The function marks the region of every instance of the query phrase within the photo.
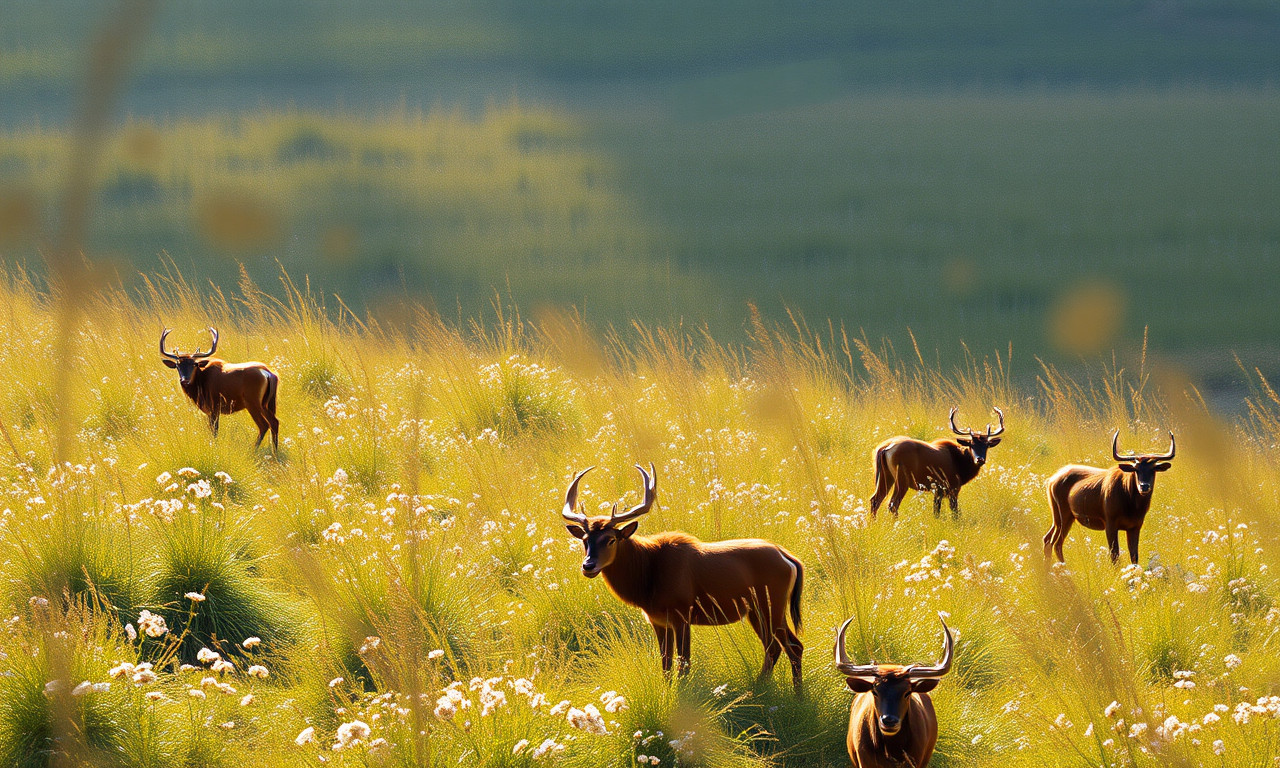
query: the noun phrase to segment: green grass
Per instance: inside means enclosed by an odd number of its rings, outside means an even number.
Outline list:
[[[727,346],[674,329],[644,328],[633,340],[599,340],[570,319],[523,322],[510,312],[463,332],[420,311],[400,334],[326,317],[303,293],[276,304],[248,283],[226,294],[153,277],[145,297],[82,292],[74,307],[98,343],[78,354],[60,355],[49,296],[11,272],[0,295],[0,388],[7,393],[0,419],[0,596],[11,617],[0,629],[0,765],[237,765],[316,760],[344,766],[547,765],[531,755],[550,738],[557,766],[625,768],[646,754],[678,766],[847,766],[843,736],[851,698],[829,660],[834,628],[852,615],[848,650],[858,660],[931,662],[939,652],[938,610],[958,633],[955,668],[934,693],[941,731],[935,766],[1258,765],[1274,757],[1280,726],[1267,697],[1280,695],[1277,659],[1280,478],[1270,457],[1280,400],[1264,391],[1248,421],[1217,423],[1179,378],[1144,369],[1083,386],[1048,368],[1037,391],[1019,388],[1002,358],[947,370],[874,352],[852,341],[755,324],[746,347]],[[747,626],[694,629],[692,675],[674,684],[663,680],[651,629],[600,582],[580,577],[581,545],[567,534],[558,513],[566,481],[582,466],[600,465],[582,491],[586,510],[638,498],[633,463],[654,461],[661,503],[641,524],[643,533],[679,528],[708,540],[755,535],[784,545],[805,563],[803,698],[795,698],[785,671],[757,686],[761,649]],[[1137,569],[1111,566],[1100,534],[1075,528],[1066,545],[1067,567],[1043,565],[1040,538],[1049,524],[1042,481],[1063,462],[1108,462],[1108,431],[1118,425],[1126,447],[1163,446],[1163,428],[1178,433],[1179,455],[1158,483]],[[1008,435],[961,497],[961,518],[934,519],[928,498],[909,495],[899,519],[867,520],[871,447],[891,433],[943,436],[949,405],[977,424],[995,403],[1007,411]],[[253,426],[231,415],[214,441],[153,350],[159,314],[185,347],[208,322],[218,325],[228,359],[259,358],[281,372],[282,457],[252,451]],[[480,428],[475,415],[494,411],[476,392],[517,393],[556,427]],[[104,386],[133,391],[132,426],[107,440],[87,420]],[[606,733],[579,730],[565,717],[566,706],[600,708]],[[343,390],[324,399],[304,389],[319,358]],[[166,617],[167,635],[128,637],[143,609]],[[341,726],[359,720],[373,729],[364,742],[334,751]],[[214,646],[233,666],[219,673],[193,655]],[[146,661],[155,665],[154,681],[109,670]],[[63,375],[69,395],[60,403],[41,403]],[[605,712],[608,691],[621,693],[628,705]],[[82,680],[111,686],[72,696]],[[439,702],[456,682],[455,714]],[[310,726],[317,742],[294,742]]]
[[[111,140],[88,244],[127,285],[171,260],[192,276],[230,285],[242,270],[270,284],[281,264],[327,296],[327,312],[368,308],[382,328],[405,328],[418,301],[461,323],[486,313],[497,295],[541,317],[545,308],[573,304],[593,329],[626,328],[634,321],[707,328],[720,341],[741,341],[749,301],[774,320],[793,310],[818,328],[833,323],[947,365],[963,361],[957,337],[980,356],[1013,346],[1014,375],[1025,385],[1039,373],[1036,356],[1061,365],[1116,348],[1126,366],[1136,360],[1146,331],[1149,352],[1238,401],[1241,384],[1233,353],[1270,374],[1280,370],[1279,328],[1266,290],[1278,277],[1280,162],[1271,149],[1280,96],[1261,88],[869,95],[720,117],[687,115],[678,110],[562,111],[511,104],[473,116],[447,111],[391,110],[369,116],[267,113],[166,123],[130,122]],[[0,252],[10,261],[39,260],[40,233],[55,221],[69,137],[56,129],[11,131],[3,142],[4,187],[16,216]],[[575,418],[557,405],[527,400],[508,376],[500,392],[470,388],[472,427],[520,431]],[[310,396],[322,400],[349,391],[360,371],[339,366],[324,340],[308,329],[293,377]],[[138,427],[126,393],[105,385],[84,418],[105,437]]]

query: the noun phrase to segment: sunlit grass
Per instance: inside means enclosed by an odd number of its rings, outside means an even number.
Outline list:
[[[939,766],[1258,765],[1280,745],[1279,691],[1278,474],[1270,454],[1280,403],[1262,381],[1249,422],[1216,424],[1178,378],[1144,369],[1079,384],[1046,367],[1038,390],[1018,390],[1002,357],[947,372],[830,331],[780,330],[757,318],[743,349],[656,328],[598,342],[572,320],[548,315],[533,324],[508,311],[463,332],[421,310],[395,331],[324,312],[302,285],[271,301],[247,281],[233,294],[203,293],[174,277],[153,279],[140,297],[110,293],[83,303],[84,351],[59,362],[42,353],[53,326],[46,297],[16,272],[4,281],[0,319],[0,595],[10,617],[0,631],[0,737],[7,765],[53,765],[55,751],[89,765],[238,765],[327,759],[337,765],[631,766],[643,754],[674,766],[843,766],[849,696],[829,665],[834,627],[852,615],[848,651],[859,660],[932,662],[940,652],[939,610],[958,633],[955,670],[936,691]],[[588,512],[639,496],[633,464],[651,461],[658,467],[659,503],[641,530],[683,529],[708,540],[751,535],[781,543],[806,563],[804,697],[793,695],[785,669],[757,685],[762,650],[747,626],[694,629],[691,676],[669,684],[662,676],[652,633],[639,613],[578,573],[582,546],[565,532],[557,507],[575,470],[598,464],[583,494]],[[1108,431],[1117,426],[1127,447],[1163,446],[1165,428],[1179,434],[1179,457],[1158,483],[1137,569],[1111,566],[1101,534],[1074,528],[1066,544],[1067,566],[1044,566],[1040,539],[1049,524],[1042,481],[1063,462],[1109,462]],[[934,519],[927,497],[909,495],[899,519],[867,520],[871,448],[889,434],[944,435],[950,405],[979,427],[1000,404],[1009,430],[979,477],[962,491],[960,519]],[[162,322],[187,346],[216,324],[228,359],[260,359],[281,373],[282,452],[253,451],[249,420],[229,415],[215,441],[154,350]],[[57,365],[70,372],[71,398],[55,404],[46,393]],[[154,663],[155,680],[110,673],[122,663]],[[147,635],[142,611],[164,618],[167,634]],[[67,430],[76,437],[56,464],[53,436]],[[198,650],[214,649],[229,666],[219,671]]]

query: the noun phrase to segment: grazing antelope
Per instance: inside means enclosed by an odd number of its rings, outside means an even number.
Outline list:
[[[955,422],[957,407],[952,407],[949,416],[950,425],[958,440],[946,438],[926,442],[903,436],[889,438],[877,446],[873,454],[876,489],[870,501],[870,513],[874,519],[883,500],[893,490],[888,507],[896,518],[902,500],[908,490],[932,490],[934,494],[934,516],[940,518],[943,495],[948,498],[953,518],[959,518],[958,494],[962,486],[975,478],[986,460],[988,449],[999,444],[1005,427],[1002,409],[994,408],[999,417],[999,427],[993,432],[989,423],[985,433],[974,433],[971,428],[960,429]]]
[[[1119,465],[1109,470],[1080,465],[1067,465],[1058,470],[1045,484],[1053,518],[1053,525],[1043,538],[1045,559],[1049,559],[1051,549],[1055,552],[1059,561],[1064,562],[1063,543],[1074,522],[1093,530],[1104,530],[1112,562],[1117,562],[1119,555],[1118,531],[1126,531],[1130,562],[1137,565],[1139,534],[1150,505],[1156,474],[1168,470],[1176,448],[1174,437],[1170,431],[1170,447],[1167,454],[1121,455],[1118,450],[1119,430],[1115,431],[1112,442],[1112,454]]]
[[[164,329],[160,338],[160,351],[165,365],[178,371],[181,389],[209,419],[210,426],[215,436],[218,432],[219,416],[247,410],[260,430],[255,446],[257,449],[270,429],[273,449],[278,451],[278,436],[279,422],[275,415],[279,378],[262,363],[252,362],[232,364],[213,357],[218,341],[218,331],[210,326],[212,340],[210,351],[181,354],[176,350],[172,353],[165,350],[165,340],[171,329]]]
[[[900,766],[923,768],[929,763],[938,738],[937,720],[929,693],[950,670],[953,656],[953,637],[940,615],[944,632],[944,651],[942,660],[934,667],[881,664],[855,665],[850,662],[845,649],[845,634],[852,619],[846,620],[839,630],[834,649],[835,668],[845,676],[847,686],[857,694],[852,702],[846,744],[854,768],[888,768]]]
[[[657,636],[664,672],[669,674],[676,656],[680,675],[688,671],[692,625],[724,625],[747,618],[766,650],[760,680],[767,678],[784,650],[791,663],[794,688],[800,693],[802,643],[786,622],[788,607],[796,632],[801,629],[800,604],[804,572],[801,562],[782,547],[760,539],[744,539],[705,543],[683,532],[663,532],[648,536],[634,535],[639,523],[633,521],[651,510],[656,500],[656,474],[651,463],[648,473],[637,465],[643,481],[642,503],[618,515],[616,503],[608,516],[588,517],[576,511],[579,481],[593,466],[579,472],[568,487],[562,515],[571,534],[581,540],[586,550],[581,572],[589,579],[602,574],[607,587],[624,603],[640,608]]]

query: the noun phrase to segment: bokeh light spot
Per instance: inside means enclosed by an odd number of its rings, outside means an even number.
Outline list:
[[[38,208],[34,199],[26,193],[15,191],[0,191],[0,247],[12,246],[20,244],[34,235],[38,222]]]
[[[209,197],[198,203],[195,212],[196,222],[201,232],[212,245],[228,251],[249,251],[266,249],[278,242],[281,236],[281,223],[278,214],[262,201],[240,194],[220,194]]]
[[[1125,311],[1124,295],[1114,286],[1109,283],[1095,281],[1078,284],[1061,296],[1050,311],[1048,334],[1052,343],[1062,352],[1083,355],[1096,353],[1104,350],[1112,343],[1121,326]]]

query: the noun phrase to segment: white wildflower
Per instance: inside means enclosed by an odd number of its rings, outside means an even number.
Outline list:
[[[367,739],[371,732],[370,726],[359,719],[339,725],[336,734],[337,743],[345,747]]]
[[[161,637],[169,631],[166,625],[165,619],[161,616],[153,614],[144,609],[140,613],[138,621],[138,626],[148,637],[155,638]]]

